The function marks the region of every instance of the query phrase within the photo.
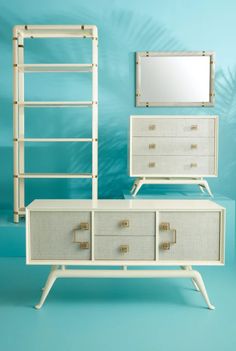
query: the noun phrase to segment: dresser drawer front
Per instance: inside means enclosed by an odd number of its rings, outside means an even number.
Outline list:
[[[127,235],[136,235],[155,236],[155,212],[114,212],[95,212],[95,235],[101,235],[105,236],[114,235],[118,235],[122,236]]]
[[[168,117],[162,118],[132,118],[132,132],[133,136],[148,136],[177,137],[215,137],[215,119],[213,118],[177,118],[172,118]]]
[[[46,212],[38,212],[32,211],[30,214],[30,237],[31,259],[36,260],[43,260],[74,259],[83,260],[90,259],[90,243],[91,231],[90,212],[62,212],[58,211]],[[87,244],[81,247],[80,242],[89,244]]]
[[[95,236],[95,259],[100,260],[155,260],[155,236]]]
[[[215,165],[215,158],[211,156],[133,156],[132,161],[132,170],[131,175],[135,175],[139,176],[146,175],[174,175],[178,176],[185,175],[200,175],[198,176],[214,175],[216,174]]]
[[[190,260],[203,261],[220,261],[220,212],[205,212],[196,211],[192,212],[160,212],[159,217],[160,222],[159,231],[159,260],[177,260],[186,261]],[[170,243],[169,249],[165,245],[166,243]],[[169,224],[169,229],[164,227]]]
[[[132,154],[135,155],[147,156],[150,155],[155,155],[166,156],[164,155],[182,156],[186,155],[187,156],[195,155],[204,156],[214,156],[215,152],[215,142],[214,138],[173,138],[151,137],[132,137]]]

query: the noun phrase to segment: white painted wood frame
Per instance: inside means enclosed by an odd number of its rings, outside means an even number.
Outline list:
[[[18,25],[13,28],[13,108],[13,132],[14,154],[14,222],[19,222],[19,218],[25,216],[25,178],[90,178],[92,183],[92,191],[91,198],[96,199],[98,195],[98,96],[98,36],[97,27],[93,25]],[[91,143],[92,151],[92,169],[91,174],[69,174],[65,173],[59,174],[55,173],[51,174],[43,173],[25,173],[24,164],[24,148],[26,142],[87,142]],[[56,107],[59,108],[91,108],[92,118],[92,134],[90,138],[25,138],[24,133],[24,114],[25,108],[34,108],[52,108]],[[92,72],[92,101],[25,101],[24,96],[24,74],[39,72],[77,72],[81,73]],[[24,64],[24,40],[33,38],[76,38],[80,39],[87,38],[91,38],[92,52],[92,62],[84,64]]]

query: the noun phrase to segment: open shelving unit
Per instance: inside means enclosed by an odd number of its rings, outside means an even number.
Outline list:
[[[14,153],[14,222],[19,222],[19,218],[25,215],[25,179],[38,179],[42,178],[55,179],[59,178],[70,179],[72,178],[91,179],[92,183],[92,199],[97,199],[98,195],[98,40],[97,27],[93,25],[20,25],[13,28],[13,71],[14,81],[13,122],[14,126],[13,131]],[[91,143],[92,147],[92,169],[91,173],[25,173],[25,143],[35,143],[53,143],[57,142],[64,143],[70,142],[83,143]],[[25,108],[90,108],[92,115],[92,135],[88,138],[25,138]],[[26,101],[24,97],[24,75],[30,73],[41,73],[43,72],[61,73],[66,72],[71,73],[75,72],[83,74],[86,73],[91,73],[92,85],[92,97],[91,101]],[[73,63],[53,64],[49,63],[29,64],[24,62],[24,40],[35,38],[71,38],[82,39],[87,38],[91,39],[92,51],[92,62],[81,64]]]

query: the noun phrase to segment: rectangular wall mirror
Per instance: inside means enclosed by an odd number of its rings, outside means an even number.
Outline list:
[[[146,107],[153,106],[214,106],[214,53],[202,51],[200,52],[136,52],[136,106],[142,106]]]

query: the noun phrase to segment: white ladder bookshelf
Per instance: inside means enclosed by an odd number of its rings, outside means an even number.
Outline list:
[[[14,165],[14,222],[19,222],[19,218],[25,216],[25,179],[50,178],[82,178],[80,179],[90,178],[92,182],[92,199],[97,199],[98,195],[98,40],[97,27],[93,25],[19,25],[14,27],[13,32],[13,75],[14,79],[13,88],[14,101],[13,102],[13,119]],[[40,142],[52,143],[59,142],[64,143],[68,142],[91,143],[92,149],[92,169],[91,173],[25,173],[25,142],[29,143]],[[88,138],[25,138],[25,108],[90,108],[92,115],[92,136]],[[25,101],[24,96],[24,75],[30,73],[40,73],[43,72],[63,72],[92,73],[92,101]],[[35,38],[76,38],[80,39],[87,38],[91,38],[92,52],[92,62],[84,64],[28,64],[24,63],[24,40]]]

